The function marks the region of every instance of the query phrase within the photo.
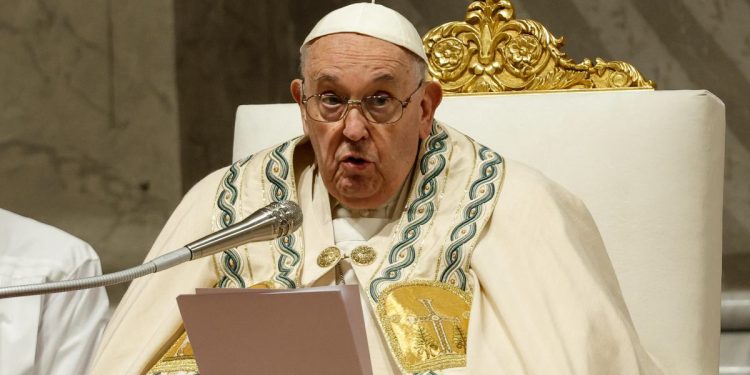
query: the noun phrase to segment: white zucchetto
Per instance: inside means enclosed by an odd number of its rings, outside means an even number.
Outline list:
[[[303,46],[320,37],[337,33],[356,33],[373,37],[398,45],[412,52],[427,63],[427,58],[422,43],[422,39],[413,24],[396,11],[378,4],[368,3],[355,3],[330,12],[319,21],[304,40]]]

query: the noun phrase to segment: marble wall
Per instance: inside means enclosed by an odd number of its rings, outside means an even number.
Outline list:
[[[181,196],[176,89],[174,74],[174,43],[171,1],[0,0],[0,181],[0,207],[59,227],[87,241],[99,252],[105,272],[140,263],[162,225]],[[116,302],[126,286],[110,288],[110,297]]]
[[[0,0],[0,181],[0,206],[65,229],[91,243],[99,252],[107,272],[140,262],[181,195],[203,175],[230,162],[234,112],[238,104],[289,102],[288,82],[297,76],[297,50],[306,33],[324,13],[353,1],[248,0]],[[750,108],[745,104],[750,94],[750,29],[744,25],[750,17],[750,2],[737,0],[625,1],[577,0],[514,0],[517,17],[541,20],[554,34],[567,37],[566,52],[575,59],[600,57],[631,62],[663,89],[708,88],[726,102],[728,119],[724,226],[725,280],[729,286],[739,283],[750,264]],[[439,23],[462,19],[468,0],[379,0],[410,18],[422,34]],[[124,287],[110,289],[116,302]]]

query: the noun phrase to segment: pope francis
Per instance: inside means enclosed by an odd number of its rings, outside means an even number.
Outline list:
[[[378,4],[358,3],[331,12],[316,25],[300,48],[302,78],[291,82],[291,92],[300,109],[305,135],[256,153],[206,177],[187,194],[162,231],[147,258],[154,257],[208,233],[226,227],[271,202],[289,199],[300,203],[305,219],[300,230],[277,240],[243,246],[135,281],[115,312],[93,366],[93,374],[199,374],[174,298],[200,287],[239,287],[300,288],[344,283],[360,285],[374,374],[649,374],[661,372],[642,347],[634,329],[609,260],[591,216],[579,200],[531,168],[508,160],[432,117],[442,98],[441,86],[425,78],[426,58],[418,32],[403,16]]]

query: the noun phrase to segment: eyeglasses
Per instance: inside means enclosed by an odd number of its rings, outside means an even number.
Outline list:
[[[378,95],[366,96],[359,100],[355,99],[344,98],[334,94],[328,93],[313,95],[308,97],[304,96],[304,85],[301,89],[303,93],[302,102],[308,115],[314,120],[327,123],[339,121],[345,117],[352,105],[359,105],[362,113],[369,122],[376,124],[389,124],[397,122],[403,115],[404,109],[410,102],[411,98],[419,89],[422,85],[424,81],[420,81],[415,90],[403,101],[384,94]]]

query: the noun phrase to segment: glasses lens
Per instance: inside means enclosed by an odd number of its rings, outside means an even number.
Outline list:
[[[324,95],[320,96],[313,96],[308,99],[306,106],[308,113],[314,120],[324,122],[331,122],[340,120],[347,105],[345,101],[336,95]]]
[[[369,120],[376,123],[389,123],[397,121],[400,119],[403,107],[400,101],[388,96],[370,96],[364,98],[362,103]]]

